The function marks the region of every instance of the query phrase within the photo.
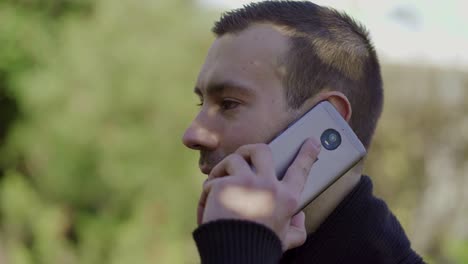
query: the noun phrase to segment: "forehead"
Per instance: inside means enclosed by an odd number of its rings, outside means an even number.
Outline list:
[[[208,86],[214,83],[232,82],[241,83],[242,85],[256,89],[270,85],[279,85],[285,72],[282,60],[283,56],[287,53],[289,44],[289,39],[273,26],[268,24],[256,24],[236,34],[226,34],[216,39],[210,48],[203,66],[200,72],[197,82],[197,86],[202,91]]]

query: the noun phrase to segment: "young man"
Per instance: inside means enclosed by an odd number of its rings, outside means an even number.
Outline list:
[[[325,100],[331,102],[353,129],[368,149],[382,108],[383,94],[379,63],[373,47],[364,28],[345,15],[309,2],[268,1],[248,5],[243,8],[226,13],[215,24],[213,31],[217,37],[210,49],[197,81],[195,91],[201,101],[200,111],[184,135],[183,141],[186,146],[200,152],[199,169],[209,176],[203,187],[198,210],[198,227],[193,233],[203,263],[327,263],[421,263],[421,259],[411,248],[408,240],[398,221],[383,202],[373,196],[371,179],[361,175],[363,163],[358,164],[323,193],[300,213],[293,215],[309,171],[320,150],[320,144],[313,138],[306,141],[281,182],[277,180],[268,143],[291,123],[319,102]]]

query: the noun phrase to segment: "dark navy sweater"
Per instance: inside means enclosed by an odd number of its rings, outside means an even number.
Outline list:
[[[372,191],[372,183],[369,177],[363,175],[359,183],[314,233],[308,235],[306,242],[301,246],[286,252],[282,255],[281,242],[272,230],[263,225],[247,221],[235,220],[220,220],[204,224],[198,227],[193,234],[198,248],[202,263],[334,263],[423,263],[422,259],[411,248],[410,243],[402,227],[383,201],[373,196]]]

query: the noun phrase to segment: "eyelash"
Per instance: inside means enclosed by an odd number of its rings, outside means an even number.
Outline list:
[[[225,111],[230,110],[236,107],[241,103],[238,102],[233,100],[229,100],[223,99],[221,103],[220,104],[222,110]],[[203,106],[203,99],[200,103],[196,104],[196,105],[200,107]],[[225,106],[228,104],[232,106],[233,107]],[[234,104],[234,106],[231,105]]]
[[[233,109],[239,105],[241,103],[231,100],[223,100],[221,103],[221,107],[223,111],[225,111]],[[233,103],[235,105],[232,107],[226,107],[226,105],[228,105],[232,106]]]

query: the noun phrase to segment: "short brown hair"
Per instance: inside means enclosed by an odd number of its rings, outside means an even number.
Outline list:
[[[270,23],[290,38],[291,45],[287,55],[280,59],[286,67],[286,74],[283,80],[287,100],[290,107],[296,109],[300,107],[306,100],[324,89],[340,91],[346,95],[352,106],[353,114],[349,124],[367,149],[369,146],[383,107],[383,94],[382,81],[378,59],[366,29],[347,15],[326,7],[322,7],[307,1],[265,1],[246,5],[242,8],[224,13],[214,26],[212,31],[219,37],[228,33],[237,33],[256,23]]]

